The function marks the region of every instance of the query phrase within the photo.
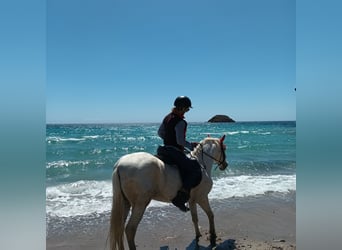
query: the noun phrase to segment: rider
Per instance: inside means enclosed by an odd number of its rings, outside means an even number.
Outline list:
[[[184,149],[187,148],[192,150],[198,143],[194,142],[191,143],[186,140],[186,135],[187,123],[184,118],[184,114],[192,108],[191,100],[185,96],[180,96],[175,99],[172,111],[167,115],[165,117],[158,130],[158,135],[163,139],[164,147],[158,147],[158,155],[165,155],[174,162],[175,162],[178,167],[182,181],[183,186],[181,190],[179,190],[176,197],[171,202],[181,210],[185,212],[190,209],[183,204],[189,200],[190,196],[190,190],[201,182],[201,168],[197,160],[191,159],[184,154]]]

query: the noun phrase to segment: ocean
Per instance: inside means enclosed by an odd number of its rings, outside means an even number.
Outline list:
[[[52,124],[46,125],[46,206],[47,222],[60,219],[76,218],[80,216],[97,217],[110,213],[112,196],[111,177],[114,164],[123,155],[134,152],[145,151],[154,154],[158,146],[163,144],[157,133],[159,123],[138,123],[136,124],[74,124],[70,125]],[[286,122],[247,122],[225,123],[188,123],[187,137],[189,141],[200,141],[209,135],[213,137],[220,137],[225,134],[226,153],[229,166],[224,172],[214,166],[212,174],[214,185],[209,195],[210,200],[222,200],[233,197],[252,197],[260,195],[273,195],[286,198],[288,193],[295,193],[296,189],[296,121]],[[149,207],[166,206],[173,206],[166,203],[152,202]]]

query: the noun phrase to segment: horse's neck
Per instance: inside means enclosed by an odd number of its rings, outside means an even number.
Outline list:
[[[197,146],[191,153],[192,156],[196,157],[198,161],[205,169],[210,177],[211,177],[211,172],[213,163],[213,159],[212,159],[205,155],[203,149],[204,151],[204,145],[202,146]]]

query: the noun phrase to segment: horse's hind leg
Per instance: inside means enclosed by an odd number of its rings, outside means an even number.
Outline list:
[[[124,206],[124,216],[123,214],[124,218],[124,222],[125,222],[128,216],[130,208],[131,208],[130,203],[126,200],[125,199]]]
[[[126,221],[127,218],[131,207],[129,202],[126,199],[124,202],[123,220],[125,223]],[[121,238],[120,240],[119,247],[120,245],[119,249],[121,250],[121,249],[123,250],[124,249],[123,238]]]
[[[208,198],[206,196],[206,198],[199,201],[198,203],[205,212],[207,214],[209,222],[209,223],[210,241],[211,245],[215,246],[216,244],[216,234],[214,220],[214,215],[210,206]]]
[[[137,204],[133,205],[132,210],[132,212],[130,218],[128,222],[125,230],[128,244],[130,250],[136,250],[135,242],[134,240],[136,233],[138,225],[140,222],[142,218],[145,211],[146,207],[148,203],[145,203],[141,204]]]

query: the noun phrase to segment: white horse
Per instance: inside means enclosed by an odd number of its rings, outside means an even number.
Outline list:
[[[128,245],[130,250],[135,250],[136,246],[134,240],[138,225],[142,218],[146,208],[152,199],[164,202],[170,202],[176,195],[182,186],[181,180],[179,172],[175,166],[165,164],[158,158],[151,154],[144,152],[138,152],[125,155],[119,159],[115,165],[112,179],[113,183],[113,199],[110,222],[110,228],[109,237],[111,250],[123,250],[124,246],[123,239],[125,230]],[[216,245],[216,235],[214,223],[214,216],[208,200],[208,194],[211,190],[213,183],[211,176],[212,163],[216,162],[223,171],[228,165],[226,158],[225,151],[226,147],[223,143],[225,136],[218,138],[208,137],[201,141],[191,153],[191,156],[196,158],[202,167],[202,179],[199,185],[192,189],[190,193],[189,206],[195,230],[197,241],[201,235],[198,226],[197,203],[204,210],[208,217],[209,221],[210,241],[212,245]],[[132,208],[131,215],[126,226],[125,223],[129,213],[131,207]]]

